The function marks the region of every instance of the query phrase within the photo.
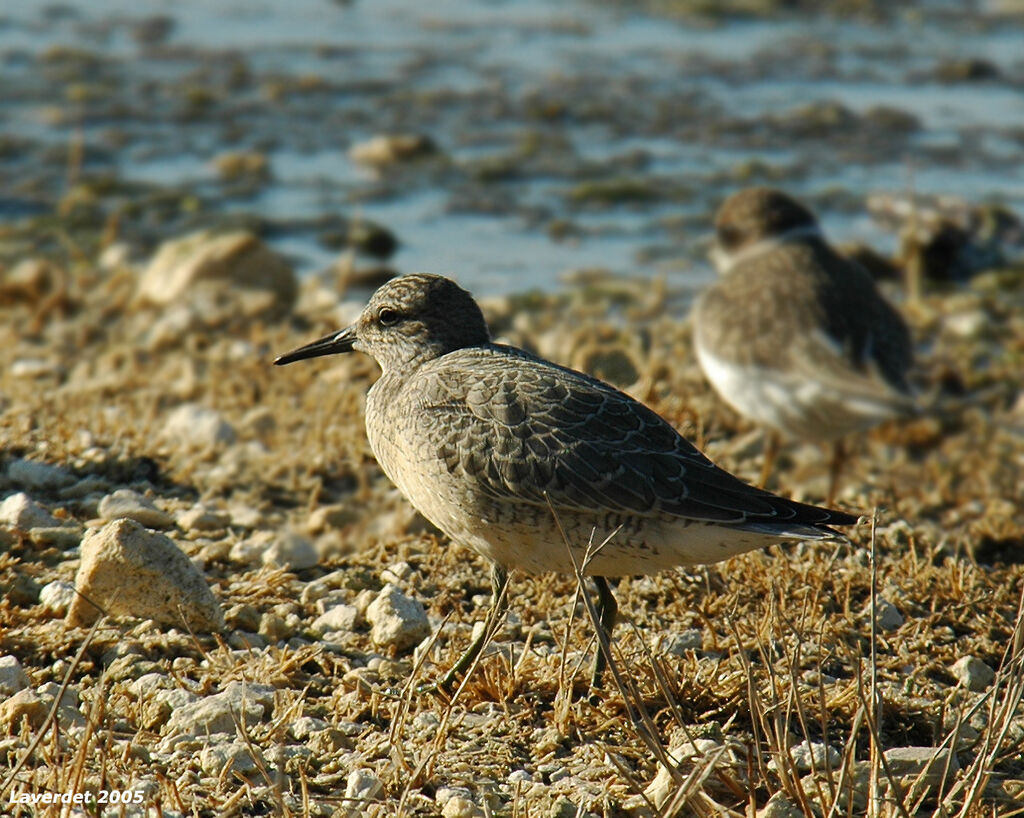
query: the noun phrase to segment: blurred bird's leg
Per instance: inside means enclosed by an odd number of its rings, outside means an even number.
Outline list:
[[[610,640],[617,616],[618,606],[606,577],[596,576],[593,578],[598,594],[598,601],[599,627],[604,635],[598,633],[598,640],[591,681],[591,688],[596,689],[600,688],[604,671],[607,665],[607,658],[605,652],[605,645],[610,652]]]
[[[778,432],[770,429],[765,431],[765,439],[762,470],[758,483],[758,488],[765,488],[770,477],[780,446],[780,437]]]
[[[471,643],[455,664],[442,678],[437,684],[438,688],[451,692],[455,679],[470,667],[494,633],[508,606],[507,592],[508,570],[494,561],[491,566],[491,574],[492,598],[480,633]]]
[[[834,443],[832,455],[830,462],[828,495],[825,502],[828,507],[832,505],[838,490],[840,475],[847,459],[847,455],[843,440],[839,439]]]

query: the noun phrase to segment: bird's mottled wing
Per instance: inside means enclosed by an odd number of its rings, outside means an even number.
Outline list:
[[[667,514],[684,518],[734,524],[772,520],[812,524],[853,522],[856,518],[789,501],[751,487],[714,465],[653,411],[608,385],[516,350],[497,345],[456,351],[424,366],[417,375],[416,392],[423,396],[415,411],[423,414],[416,428],[428,431],[426,444],[451,472],[472,483],[477,490],[504,503],[552,504],[555,509],[596,513]]]

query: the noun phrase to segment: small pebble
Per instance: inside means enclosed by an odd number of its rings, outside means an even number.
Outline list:
[[[276,536],[269,545],[262,551],[261,558],[263,564],[295,571],[308,569],[318,564],[320,557],[313,542],[301,534],[286,531]]]
[[[62,467],[25,459],[14,459],[8,464],[6,472],[8,480],[13,484],[27,489],[52,490],[63,488],[75,482],[73,475],[66,469]]]
[[[68,624],[74,626],[91,624],[100,614],[87,598],[104,608],[109,615],[150,619],[172,626],[183,626],[183,618],[193,630],[208,632],[221,630],[224,626],[222,611],[203,575],[173,541],[165,535],[149,531],[133,520],[117,518],[102,528],[89,531],[82,542],[82,559],[76,576],[75,587],[81,593],[73,600],[67,615]]]
[[[310,627],[310,631],[320,637],[327,633],[335,631],[349,632],[355,629],[360,618],[358,609],[354,605],[341,604],[330,608],[314,620]]]
[[[196,404],[183,404],[172,411],[163,426],[163,437],[169,441],[196,448],[211,448],[235,442],[237,435],[233,427],[215,410]]]
[[[0,525],[22,533],[34,528],[45,528],[56,527],[60,524],[49,512],[27,494],[22,491],[9,496],[0,503]]]
[[[40,603],[46,611],[57,616],[64,616],[76,598],[75,586],[71,583],[65,581],[57,580],[46,585],[40,590],[39,597]]]
[[[430,634],[430,625],[424,609],[420,602],[403,594],[395,585],[387,584],[367,608],[366,617],[371,626],[371,639],[377,646],[391,646],[398,650],[405,650],[417,644]]]
[[[29,686],[29,680],[17,658],[12,655],[0,656],[0,695],[9,696]]]
[[[143,495],[130,489],[119,489],[101,499],[99,506],[99,514],[103,520],[131,519],[148,528],[159,529],[171,527],[174,521],[170,514],[157,508],[151,500]]]
[[[950,668],[951,672],[961,685],[970,691],[979,692],[985,690],[991,683],[995,676],[995,671],[983,661],[973,656],[963,656]]]

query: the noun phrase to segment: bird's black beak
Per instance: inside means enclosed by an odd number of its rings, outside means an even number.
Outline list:
[[[274,365],[283,365],[305,359],[334,354],[352,352],[357,338],[354,325],[338,331],[275,358]]]

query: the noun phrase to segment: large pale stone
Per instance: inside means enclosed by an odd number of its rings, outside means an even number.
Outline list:
[[[202,231],[162,243],[141,277],[138,290],[139,301],[158,306],[166,306],[176,302],[195,304],[205,314],[222,311],[231,316],[224,308],[229,305],[242,317],[262,316],[278,317],[289,313],[297,296],[297,281],[290,264],[252,233],[244,231],[217,234],[210,231]]]
[[[117,519],[102,528],[90,531],[82,541],[82,559],[76,578],[76,589],[111,615],[149,619],[172,626],[183,626],[186,621],[190,628],[197,631],[221,630],[224,626],[222,611],[202,574],[172,540],[165,535],[149,531],[133,520]],[[99,614],[95,607],[77,595],[66,618],[71,625],[90,624]]]

